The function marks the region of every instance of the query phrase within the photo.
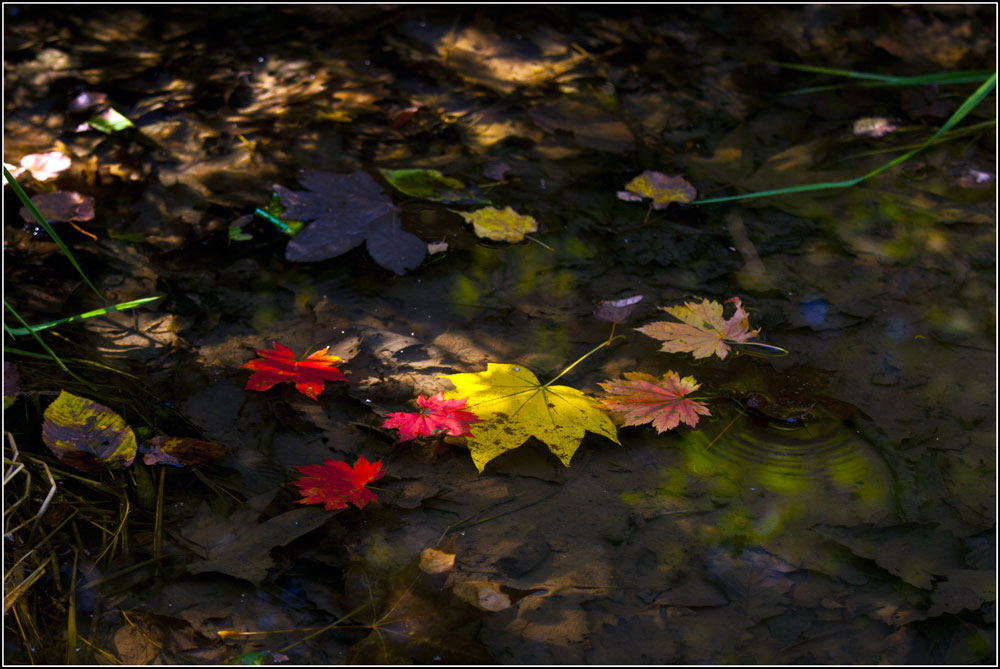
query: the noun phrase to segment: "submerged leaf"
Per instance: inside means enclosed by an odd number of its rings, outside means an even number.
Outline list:
[[[316,351],[302,360],[295,360],[293,352],[287,347],[274,342],[273,350],[259,349],[255,352],[264,360],[252,360],[240,366],[255,371],[245,386],[246,390],[264,391],[269,389],[278,383],[287,382],[294,383],[298,391],[316,400],[325,387],[325,381],[347,381],[346,377],[334,366],[343,360],[337,356],[327,353],[329,347]]]
[[[324,503],[325,510],[334,510],[346,508],[349,502],[362,509],[369,502],[377,501],[377,495],[364,487],[367,483],[381,478],[385,473],[381,468],[381,460],[371,463],[362,455],[352,467],[343,462],[326,459],[323,465],[313,465],[299,466],[295,468],[307,476],[293,482],[301,491],[303,499],[297,501],[301,504]]]
[[[400,275],[420,264],[427,255],[426,244],[418,237],[403,230],[398,210],[373,179],[365,172],[359,171],[347,175],[316,171],[305,171],[298,178],[307,191],[291,191],[279,185],[273,186],[286,209],[284,216],[293,220],[311,221],[310,225],[291,240],[286,249],[286,259],[296,262],[312,262],[339,256],[365,242],[371,256],[380,265]]]
[[[467,222],[473,224],[475,233],[478,237],[491,239],[496,241],[519,242],[523,240],[526,233],[537,231],[537,222],[533,217],[518,214],[509,206],[503,210],[499,210],[493,207],[487,207],[471,212],[458,212]]]
[[[191,438],[156,436],[146,441],[139,446],[139,451],[144,454],[143,461],[145,465],[165,464],[177,466],[189,466],[211,461],[223,456],[231,449],[217,443]]]
[[[58,397],[45,409],[42,430],[43,441],[60,461],[85,472],[94,474],[103,472],[106,467],[116,468],[127,467],[132,464],[136,453],[136,439],[131,429],[119,415],[107,407],[98,403],[62,390]]]
[[[703,403],[685,397],[701,387],[692,376],[681,378],[676,372],[668,371],[659,379],[651,375],[640,372],[624,372],[625,381],[613,380],[598,384],[607,392],[598,405],[609,411],[624,415],[626,427],[650,423],[660,433],[675,428],[682,422],[692,427],[697,425],[700,415],[711,415],[709,410]]]
[[[471,426],[472,435],[467,443],[477,469],[481,472],[489,461],[505,452],[519,447],[532,436],[545,443],[564,465],[568,467],[587,430],[618,443],[617,430],[607,415],[594,406],[594,399],[576,389],[565,386],[543,386],[532,372],[521,365],[488,363],[487,371],[476,373],[462,373],[442,376],[453,383],[456,389],[445,394],[446,398],[468,397],[468,407],[484,421]]]
[[[4,409],[9,408],[15,401],[19,393],[18,385],[19,375],[17,367],[14,363],[5,360],[3,364],[4,368],[3,376],[4,402]]]
[[[58,191],[51,193],[34,195],[31,200],[47,221],[52,222],[88,221],[94,219],[94,198],[69,191]],[[21,207],[20,212],[21,217],[27,222],[35,222],[32,213],[25,207]]]
[[[691,352],[695,358],[704,358],[716,354],[721,360],[727,356],[730,349],[727,343],[742,343],[757,335],[759,330],[749,330],[748,316],[742,307],[740,298],[734,297],[725,302],[735,304],[736,310],[733,316],[727,320],[723,320],[723,306],[717,302],[703,299],[701,303],[686,302],[681,306],[659,308],[680,319],[680,323],[661,321],[651,323],[636,329],[646,335],[664,341],[661,350],[665,352]]]
[[[475,186],[467,187],[459,180],[444,176],[439,170],[425,169],[379,169],[382,174],[392,186],[401,192],[412,197],[451,204],[490,204],[489,200],[483,196]]]
[[[625,186],[626,192],[618,194],[619,199],[635,201],[637,196],[647,197],[653,199],[653,208],[658,210],[666,208],[671,202],[687,203],[693,201],[697,195],[697,191],[690,183],[680,176],[668,176],[658,171],[646,171],[633,179]]]

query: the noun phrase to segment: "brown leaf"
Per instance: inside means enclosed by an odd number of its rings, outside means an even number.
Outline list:
[[[48,222],[88,221],[94,219],[94,198],[69,191],[57,191],[50,194],[40,194],[33,197],[32,202]],[[21,217],[27,222],[35,222],[34,217],[26,207],[21,207],[20,212]]]

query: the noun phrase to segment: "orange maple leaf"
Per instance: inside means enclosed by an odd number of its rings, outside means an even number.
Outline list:
[[[683,306],[659,307],[681,321],[680,323],[664,321],[653,322],[635,329],[663,342],[661,350],[665,352],[691,352],[695,358],[704,358],[716,354],[721,360],[726,357],[730,348],[726,343],[742,343],[757,335],[759,329],[750,331],[747,313],[743,310],[740,297],[733,297],[725,302],[735,304],[737,310],[729,320],[723,320],[723,306],[716,302],[703,299],[701,303],[685,302]]]
[[[255,352],[264,359],[252,360],[240,366],[255,371],[245,386],[246,390],[265,391],[278,383],[287,382],[294,383],[298,391],[316,400],[325,387],[325,380],[346,382],[347,378],[334,365],[343,360],[337,356],[327,353],[329,347],[317,351],[302,360],[295,360],[293,352],[290,348],[274,342],[273,349],[259,349]]]
[[[625,372],[625,380],[611,380],[605,383],[599,383],[606,393],[597,406],[617,414],[624,414],[626,427],[650,423],[660,433],[675,428],[682,422],[694,428],[699,420],[699,415],[711,415],[709,409],[697,400],[685,397],[701,387],[692,376],[681,378],[674,371],[668,371],[659,379],[643,372]]]

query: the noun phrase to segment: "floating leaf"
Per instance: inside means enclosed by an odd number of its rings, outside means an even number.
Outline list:
[[[418,237],[402,230],[399,211],[385,195],[377,183],[365,172],[359,171],[346,175],[317,171],[304,171],[298,179],[308,191],[295,192],[278,185],[273,186],[286,209],[285,216],[295,220],[311,221],[310,225],[289,242],[285,255],[288,260],[296,262],[313,262],[338,256],[365,242],[371,256],[380,265],[400,275],[420,264],[427,255],[426,244]]]
[[[22,172],[28,170],[37,181],[44,181],[58,176],[60,172],[64,171],[70,167],[71,159],[66,155],[58,151],[37,154],[30,154],[22,158],[20,162]]]
[[[598,384],[607,392],[598,405],[609,411],[624,415],[626,427],[650,423],[660,433],[675,428],[682,422],[692,427],[697,425],[700,415],[711,415],[709,410],[703,403],[685,397],[701,387],[692,376],[681,378],[674,371],[668,371],[660,379],[642,372],[624,372],[625,381],[613,380]]]
[[[651,198],[653,202],[653,208],[659,210],[666,208],[672,202],[686,203],[693,201],[697,195],[697,191],[690,183],[680,176],[669,176],[656,171],[646,171],[630,181],[625,187],[625,192],[618,192],[619,199],[635,201],[637,196]]]
[[[326,459],[323,465],[309,465],[295,467],[307,476],[293,482],[300,490],[304,498],[296,501],[301,504],[324,503],[325,510],[345,509],[349,502],[362,509],[369,502],[377,501],[377,495],[364,487],[367,483],[381,478],[385,473],[381,468],[381,460],[371,463],[361,455],[353,467],[343,462]]]
[[[107,407],[98,403],[62,390],[58,397],[45,409],[42,430],[43,441],[60,461],[87,473],[96,474],[102,473],[106,467],[117,468],[130,466],[136,454],[136,439],[131,429],[119,415]]]
[[[533,217],[520,215],[508,206],[503,210],[499,210],[493,207],[487,207],[471,212],[458,212],[467,222],[473,224],[475,234],[479,237],[498,241],[519,242],[523,240],[526,233],[537,231],[537,222]]]
[[[623,323],[637,307],[643,298],[642,294],[629,297],[616,300],[607,300],[599,302],[593,313],[594,317],[602,321],[617,323]]]
[[[52,193],[35,195],[31,200],[48,222],[88,221],[94,219],[94,198],[69,191],[57,191]],[[21,207],[20,212],[21,218],[28,222],[35,222],[34,215],[25,207]]]
[[[343,360],[337,356],[327,353],[329,347],[316,351],[302,360],[295,360],[293,352],[286,346],[273,342],[273,350],[263,349],[255,350],[264,360],[251,360],[240,367],[255,370],[244,389],[248,390],[264,391],[281,382],[293,382],[298,391],[316,400],[325,387],[325,381],[347,381],[346,377],[334,366]]]
[[[475,465],[481,473],[488,462],[505,452],[520,447],[529,437],[535,437],[547,445],[549,449],[567,467],[587,431],[602,435],[618,444],[616,428],[607,415],[594,406],[595,400],[576,389],[566,386],[542,385],[531,371],[520,365],[489,363],[485,372],[442,375],[455,385],[456,389],[444,394],[446,398],[468,397],[468,408],[484,421],[471,426],[472,436],[466,440]]]
[[[387,414],[387,419],[381,427],[399,429],[400,442],[423,436],[446,434],[457,437],[471,434],[468,424],[481,421],[474,413],[461,410],[466,406],[467,398],[445,400],[440,392],[426,399],[421,393],[415,402],[422,408],[418,413],[395,412]]]
[[[71,100],[68,105],[68,111],[71,113],[83,112],[103,104],[107,100],[107,95],[101,92],[89,91],[82,91]]]
[[[717,302],[703,299],[701,303],[687,302],[682,306],[659,307],[683,322],[679,323],[664,321],[653,322],[636,329],[651,337],[664,341],[661,350],[665,352],[691,352],[695,358],[704,358],[716,354],[721,360],[727,356],[730,349],[727,343],[742,343],[757,335],[760,329],[750,331],[748,316],[742,307],[740,298],[734,297],[726,301],[735,304],[737,310],[729,320],[723,320],[723,306]]]
[[[177,466],[189,466],[211,461],[223,456],[231,449],[217,443],[191,438],[156,436],[146,441],[139,446],[139,451],[144,454],[143,461],[146,465],[165,464]]]
[[[434,201],[455,204],[491,204],[475,186],[467,187],[459,180],[445,176],[437,170],[427,169],[408,169],[379,169],[381,173],[392,186],[401,192],[412,197]]]
[[[132,122],[113,108],[109,108],[93,117],[87,121],[87,125],[92,129],[108,134],[135,126]]]

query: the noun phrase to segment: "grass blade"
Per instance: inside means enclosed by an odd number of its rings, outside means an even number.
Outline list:
[[[848,187],[853,186],[878,174],[908,159],[921,151],[934,142],[958,123],[970,112],[996,87],[997,75],[995,71],[951,116],[931,137],[920,145],[862,176],[850,180],[802,185],[753,193],[694,201],[689,204],[707,204],[756,198],[775,195],[790,194]]]
[[[102,300],[106,300],[86,275],[71,252],[24,191],[4,165],[3,170],[4,176],[18,198],[29,211],[35,219],[57,244],[86,283]]]
[[[102,315],[114,311],[128,309],[162,298],[164,296],[153,296],[133,300],[101,308],[80,314],[48,322],[43,324],[21,328],[10,328],[5,325],[5,329],[10,336],[18,336],[36,332],[63,324],[74,322]]]

